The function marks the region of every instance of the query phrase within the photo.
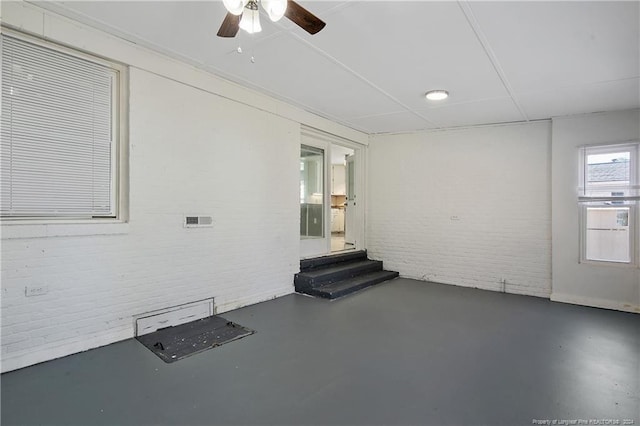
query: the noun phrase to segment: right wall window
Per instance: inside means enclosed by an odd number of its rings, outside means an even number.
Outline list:
[[[638,142],[620,145],[589,146],[581,148],[580,157],[580,174],[579,201],[581,208],[581,261],[606,262],[625,264],[635,264],[637,206],[639,198],[638,163]]]

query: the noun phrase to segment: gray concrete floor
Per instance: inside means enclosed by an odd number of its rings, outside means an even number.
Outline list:
[[[398,279],[333,302],[292,295],[224,314],[228,319],[258,331],[254,335],[167,365],[134,339],[2,375],[2,424],[128,425],[163,424],[187,425],[240,424],[474,424],[532,425],[535,420],[631,420],[640,425],[640,315],[561,304],[542,299]]]

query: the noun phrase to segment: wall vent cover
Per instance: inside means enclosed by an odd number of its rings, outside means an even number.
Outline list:
[[[197,216],[185,216],[184,225],[186,227],[213,227],[213,220],[212,216]]]
[[[136,337],[154,332],[161,328],[172,327],[214,315],[215,311],[214,304],[214,299],[212,298],[198,301],[145,313],[135,316],[135,333]]]

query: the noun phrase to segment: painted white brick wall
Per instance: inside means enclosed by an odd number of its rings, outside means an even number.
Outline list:
[[[2,244],[2,366],[4,371],[133,336],[134,315],[158,309],[212,297],[219,312],[291,293],[293,276],[299,266],[298,162],[300,137],[300,124],[137,69],[130,71],[130,221],[127,233],[111,235],[5,239]],[[213,215],[213,228],[186,229],[182,226],[185,214]],[[25,298],[25,286],[48,285],[48,294]]]
[[[132,337],[134,332],[134,315],[214,296],[218,313],[293,292],[293,275],[299,268],[299,161],[300,123],[364,144],[368,141],[367,135],[160,54],[24,1],[3,2],[2,7],[3,23],[41,37],[130,65],[130,222],[123,224],[74,224],[1,226],[1,369],[7,371]],[[213,228],[187,229],[182,227],[184,215],[213,215]],[[49,286],[46,295],[25,297],[25,286]]]
[[[386,269],[399,271],[401,276],[442,283],[502,291],[501,279],[506,279],[506,292],[546,297],[550,295],[551,267],[550,122],[532,123],[397,135],[371,136],[369,148],[367,244],[371,258],[384,260]]]

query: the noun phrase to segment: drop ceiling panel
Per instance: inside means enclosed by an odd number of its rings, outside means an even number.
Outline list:
[[[220,56],[237,49],[239,41],[248,48],[278,33],[280,30],[268,22],[264,25],[259,37],[252,37],[242,31],[236,39],[220,38],[215,35],[226,14],[226,10],[221,2],[191,1],[67,1],[58,3],[68,10],[82,15],[120,33],[132,41],[142,41],[149,47],[187,59],[192,62],[201,63],[213,56]]]
[[[459,102],[508,95],[499,77],[466,19],[459,5],[455,2],[412,2],[380,1],[376,2],[357,2],[326,18],[329,22],[326,30],[316,35],[311,41],[315,46],[332,55],[335,59],[411,108],[424,108],[424,91],[441,87],[450,91],[452,98]]]
[[[464,103],[447,103],[447,101],[440,106],[430,108],[426,110],[421,110],[420,113],[432,121],[438,124],[439,127],[451,127],[495,123],[523,121],[525,118],[520,112],[510,97],[504,97],[502,98],[481,100]]]
[[[321,115],[334,118],[341,123],[352,117],[379,113],[381,111],[398,110],[397,104],[341,67],[336,67],[332,61],[307,46],[291,35],[283,33],[262,43],[255,49],[240,55],[234,54],[222,59],[212,66],[224,67],[225,71],[250,85],[289,100]],[[249,60],[252,55],[255,60],[254,64]]]
[[[217,37],[216,32],[225,15],[225,9],[221,2],[64,2],[63,7],[86,16],[120,32],[130,35],[129,39],[142,40],[164,51],[169,51],[205,66],[230,79],[268,93],[340,122],[349,117],[377,113],[381,110],[397,110],[397,104],[328,59],[302,43],[292,36],[288,36],[265,16],[261,17],[263,30],[260,34],[250,35],[240,31],[237,37],[229,39]],[[306,5],[315,12],[335,8],[338,3],[324,4]],[[237,52],[238,46],[242,48],[242,55]]]
[[[415,130],[423,130],[436,128],[435,126],[424,120],[412,113],[408,112],[399,112],[387,114],[356,118],[349,120],[355,127],[363,129],[370,133],[385,133],[404,132],[408,129]]]
[[[638,77],[640,60],[639,1],[619,2],[593,2],[589,1],[559,2],[470,2],[471,9],[506,75],[508,80],[516,91],[544,90],[574,85]]]
[[[637,79],[640,75],[640,1],[515,2],[449,1],[300,1],[301,5],[328,23],[324,30],[312,37],[286,19],[274,24],[261,14],[263,32],[251,36],[241,31],[236,38],[224,39],[215,35],[226,13],[221,1],[85,1],[43,2],[44,7],[185,61],[333,120],[364,131],[383,133],[523,120],[513,100],[533,119],[595,111],[640,107]],[[431,105],[424,98],[424,92],[434,88],[448,89],[452,96],[440,106]]]
[[[339,11],[341,9],[348,6],[353,2],[345,1],[309,1],[299,0],[298,4],[305,8],[310,12],[326,22],[328,16]],[[281,28],[289,30],[294,28],[294,32],[302,35],[306,33],[290,20],[286,19],[281,19],[276,25]]]
[[[530,118],[535,119],[594,112],[628,109],[640,107],[640,79],[637,78],[591,85],[576,86],[545,91],[538,91],[526,93],[518,93],[517,96]]]

